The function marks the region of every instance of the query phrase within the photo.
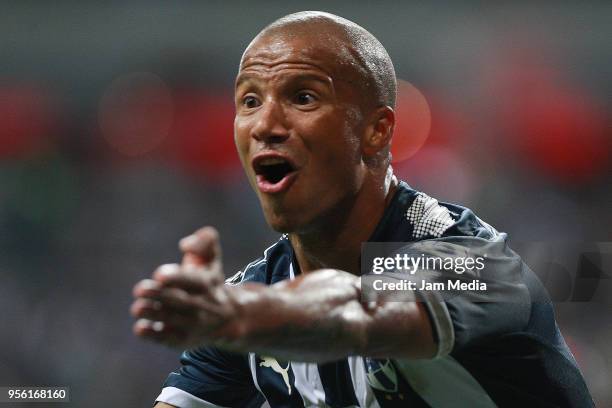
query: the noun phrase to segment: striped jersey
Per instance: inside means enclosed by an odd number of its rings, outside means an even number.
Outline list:
[[[580,371],[555,322],[552,305],[537,277],[506,244],[506,237],[478,218],[468,209],[454,204],[442,203],[401,183],[369,241],[419,243],[431,241],[467,246],[487,254],[495,261],[491,266],[498,277],[511,276],[513,282],[502,294],[508,302],[480,298],[476,302],[461,296],[425,302],[438,348],[436,358],[426,360],[378,359],[355,355],[338,361],[317,364],[282,360],[253,353],[239,354],[208,346],[185,351],[181,357],[181,366],[169,375],[157,400],[182,408],[235,407],[334,407],[388,408],[393,407],[592,407],[593,403]],[[263,252],[263,256],[226,281],[230,286],[253,281],[269,285],[297,276],[299,272],[289,240],[285,236]]]

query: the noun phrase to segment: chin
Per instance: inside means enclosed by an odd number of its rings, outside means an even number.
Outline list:
[[[274,211],[274,209],[263,207],[263,214],[268,225],[274,230],[280,233],[293,233],[301,231],[307,223],[303,218],[303,213],[292,211]]]
[[[274,230],[280,233],[295,233],[299,234],[309,232],[321,226],[321,215],[325,213],[319,208],[313,208],[314,206],[303,205],[302,203],[288,202],[269,200],[265,200],[260,197],[260,203],[263,214],[267,224]]]
[[[307,234],[317,230],[318,224],[306,219],[288,216],[281,216],[277,214],[268,216],[267,213],[265,217],[267,223],[274,231],[285,234]]]
[[[295,232],[298,227],[294,221],[295,220],[290,220],[286,217],[275,215],[267,216],[265,216],[267,224],[275,231],[281,233],[290,233]]]

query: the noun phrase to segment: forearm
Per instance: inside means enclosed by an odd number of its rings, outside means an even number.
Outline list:
[[[270,286],[254,284],[227,288],[229,295],[239,303],[236,317],[231,323],[221,328],[219,334],[223,339],[220,343],[221,347],[272,355],[291,360],[327,362],[351,355],[363,355],[377,357],[414,358],[431,357],[434,353],[430,327],[422,307],[415,302],[387,302],[383,299],[373,307],[367,308],[361,303],[359,278],[341,271],[325,270]]]

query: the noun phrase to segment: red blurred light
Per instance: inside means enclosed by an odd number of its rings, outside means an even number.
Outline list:
[[[177,158],[192,171],[211,179],[217,179],[221,181],[228,177],[233,177],[241,167],[235,147],[233,136],[234,108],[233,99],[230,93],[212,91],[207,93],[193,91],[178,95],[176,99],[176,111],[175,122],[171,132],[173,136],[169,141]]]
[[[113,148],[125,155],[132,156],[142,155],[156,148],[167,135],[172,124],[173,114],[173,102],[170,90],[157,75],[145,72],[125,74],[114,81],[102,97],[98,114],[100,128],[103,136]]]
[[[596,99],[586,88],[571,80],[562,63],[552,63],[545,57],[545,52],[526,47],[526,49],[515,51],[497,61],[493,69],[493,91],[498,97],[497,101],[499,110],[498,123],[503,133],[507,135],[508,144],[527,165],[544,175],[564,183],[580,184],[593,179],[609,166],[610,148],[610,118],[597,103]]]
[[[424,144],[429,135],[431,127],[431,112],[426,98],[417,88],[408,82],[403,80],[398,80],[398,91],[396,107],[395,111],[396,115],[396,122],[391,150],[393,158],[393,162],[400,162],[409,158],[416,154]]]
[[[41,89],[27,85],[14,85],[0,88],[0,158],[19,158],[39,151],[50,145],[49,141],[57,121],[55,113],[49,95]]]

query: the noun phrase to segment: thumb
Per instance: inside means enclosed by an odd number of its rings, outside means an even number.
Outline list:
[[[207,266],[216,263],[221,264],[221,249],[220,245],[219,234],[215,228],[208,226],[200,229],[179,241],[179,249],[184,253],[182,264],[188,264],[202,266]]]

